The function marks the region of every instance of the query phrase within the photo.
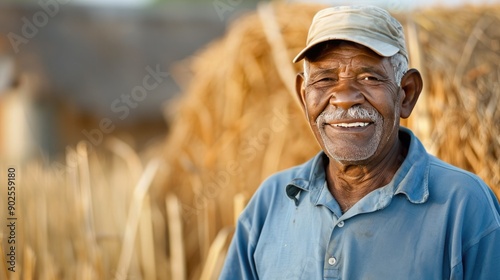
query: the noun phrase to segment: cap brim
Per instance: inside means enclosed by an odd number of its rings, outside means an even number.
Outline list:
[[[385,57],[389,57],[394,55],[400,51],[399,48],[387,43],[367,37],[363,36],[343,36],[329,36],[321,37],[311,42],[302,50],[298,54],[293,60],[293,63],[297,63],[305,57],[307,52],[313,47],[320,43],[333,40],[339,40],[350,41],[368,47],[376,53],[380,55]]]

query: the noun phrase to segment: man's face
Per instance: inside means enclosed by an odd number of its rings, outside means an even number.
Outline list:
[[[322,52],[318,56],[308,63],[302,94],[302,98],[308,120],[313,131],[324,151],[333,159],[343,164],[365,164],[382,160],[389,152],[397,140],[401,101],[400,94],[404,93],[394,79],[394,70],[388,58],[381,57],[369,49],[360,45],[351,43],[341,43],[333,45]]]

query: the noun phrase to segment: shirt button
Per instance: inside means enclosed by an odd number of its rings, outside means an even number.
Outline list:
[[[338,227],[342,228],[344,225],[344,221],[340,221],[338,224]]]
[[[328,263],[333,266],[334,265],[335,265],[337,261],[336,258],[332,257],[328,259]]]

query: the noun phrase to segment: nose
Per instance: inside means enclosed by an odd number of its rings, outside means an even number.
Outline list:
[[[338,84],[333,88],[330,98],[330,104],[336,107],[342,108],[346,110],[356,105],[359,105],[364,102],[364,97],[360,88],[355,85],[355,81],[349,78],[345,78],[339,80]]]

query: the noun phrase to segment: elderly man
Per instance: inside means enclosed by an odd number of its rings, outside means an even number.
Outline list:
[[[500,207],[493,193],[477,176],[452,166],[428,154],[419,140],[407,129],[400,126],[400,117],[407,118],[414,108],[422,88],[422,78],[417,70],[408,68],[408,56],[401,24],[384,10],[373,6],[327,8],[319,12],[314,18],[308,34],[307,45],[295,58],[294,63],[304,59],[304,72],[297,76],[296,89],[306,117],[322,151],[307,163],[273,175],[262,184],[240,217],[220,279],[475,279],[500,279]]]

